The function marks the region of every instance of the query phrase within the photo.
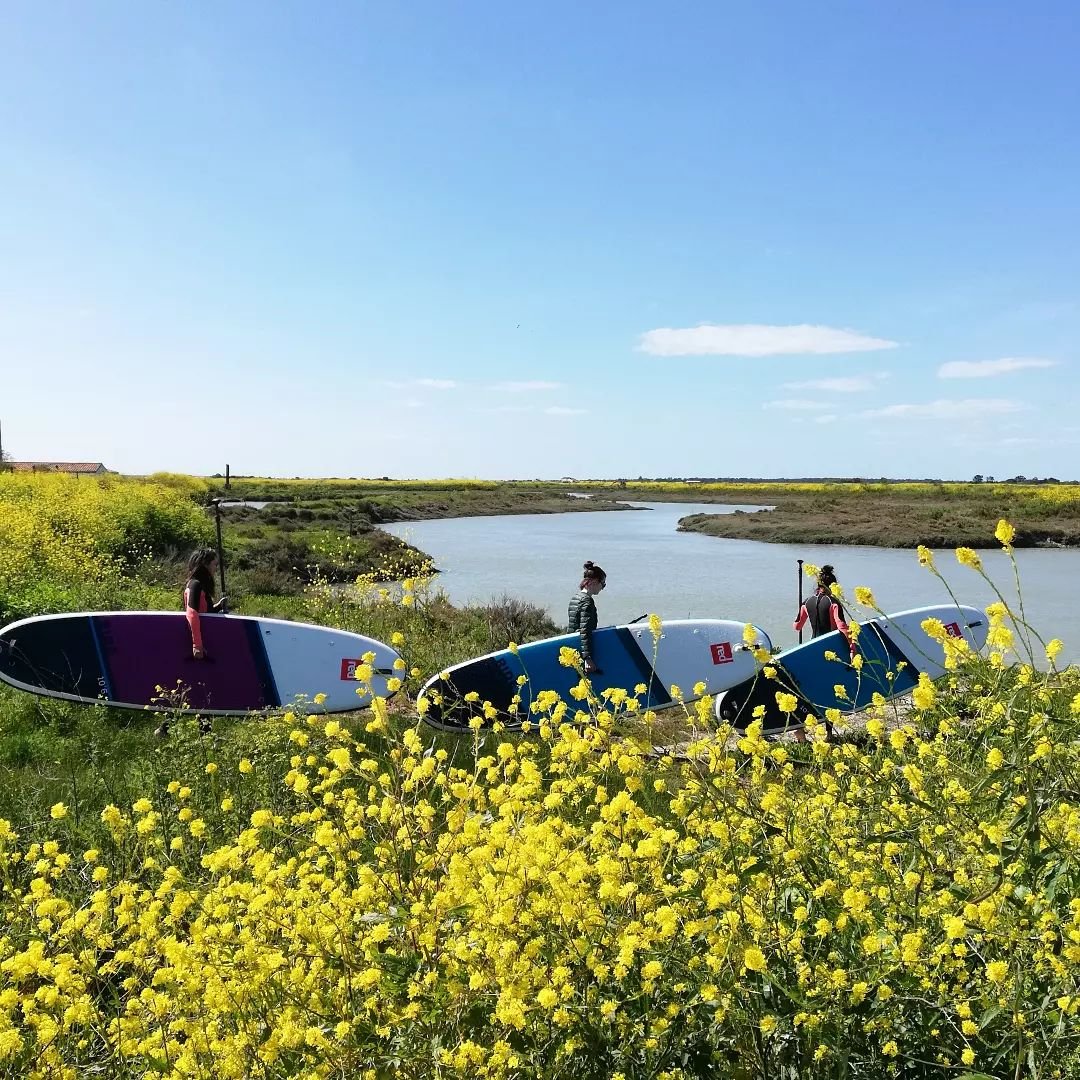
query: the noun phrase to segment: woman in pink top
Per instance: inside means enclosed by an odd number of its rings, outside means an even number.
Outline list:
[[[213,548],[198,548],[189,559],[189,577],[184,589],[183,600],[185,613],[191,632],[193,658],[204,659],[206,655],[203,643],[200,620],[200,614],[210,612],[219,613],[224,610],[226,601],[225,595],[215,602],[214,574],[218,565],[218,556]]]

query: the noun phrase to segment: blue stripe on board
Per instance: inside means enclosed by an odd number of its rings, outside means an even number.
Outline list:
[[[92,639],[97,653],[101,674],[101,679],[105,692],[106,700],[113,700],[113,694],[110,673],[99,637],[95,618],[91,616],[88,619]]]
[[[649,705],[658,706],[670,704],[671,698],[656,678],[651,664],[630,632],[624,628],[606,627],[593,632],[593,658],[601,673],[589,677],[594,692],[598,694],[607,689],[620,688],[632,693],[636,685],[643,683],[650,687]],[[528,676],[528,682],[521,690],[523,714],[536,695],[543,690],[555,690],[567,701],[570,688],[577,685],[579,676],[575,670],[559,664],[559,656],[562,648],[580,649],[579,634],[569,634],[561,637],[521,646],[516,657],[505,653],[510,664]]]
[[[801,693],[822,713],[830,707],[848,711],[869,706],[875,692],[888,699],[907,692],[918,683],[918,670],[877,622],[871,621],[862,625],[858,640],[858,648],[863,660],[861,673],[850,665],[847,642],[838,631],[825,635],[776,658],[776,662],[797,682]],[[826,660],[824,653],[831,650],[839,658],[834,661]],[[835,686],[842,686],[847,696],[837,696]]]
[[[272,707],[276,707],[282,704],[280,693],[275,680],[263,637],[261,626],[257,620],[245,624],[249,644],[258,669],[260,678],[267,698],[266,705]]]

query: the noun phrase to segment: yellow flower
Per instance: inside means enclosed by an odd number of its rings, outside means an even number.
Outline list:
[[[1015,536],[1015,528],[1006,519],[1000,519],[995,530],[995,537],[1002,545],[1007,550],[1012,546]]]
[[[777,1018],[773,1015],[767,1015],[760,1020],[759,1024],[759,1028],[762,1034],[767,1035],[771,1034],[776,1028],[778,1023]]]
[[[760,949],[752,945],[744,951],[743,960],[744,967],[751,971],[763,973],[767,970],[766,958]]]
[[[1003,961],[994,961],[986,966],[986,976],[989,981],[993,983],[999,984],[1004,982],[1008,975],[1009,968],[1007,963]]]
[[[962,1051],[961,1060],[964,1065],[970,1066],[975,1062],[976,1056],[973,1050],[969,1046]]]
[[[238,766],[239,773],[245,774],[250,773],[253,769],[252,762],[246,758],[242,758]]]
[[[405,637],[403,633],[399,631],[395,631],[391,637],[391,644],[396,647],[398,647],[405,644]]]
[[[932,550],[920,544],[917,548],[917,556],[919,564],[931,570],[935,568]]]
[[[959,563],[979,572],[982,568],[981,559],[976,551],[968,547],[958,547],[955,551],[956,558]]]
[[[650,614],[648,620],[649,629],[654,639],[659,639],[662,633],[662,620],[657,614]]]
[[[61,819],[67,816],[69,810],[63,802],[59,802],[51,807],[50,816],[54,819]]]
[[[315,694],[313,700],[315,705],[322,706],[325,702],[328,696],[324,693],[320,692]]]
[[[746,623],[743,628],[742,637],[744,644],[752,646],[756,644],[759,636],[757,628],[752,624]]]
[[[869,588],[861,586],[856,586],[854,590],[854,595],[857,602],[861,605],[867,607],[876,608],[876,601],[872,592]]]
[[[936,696],[936,691],[930,677],[923,671],[919,676],[918,684],[912,693],[913,704],[921,711],[926,711],[933,706]]]
[[[1064,647],[1063,643],[1060,639],[1054,638],[1046,646],[1046,654],[1048,662],[1053,663]]]
[[[777,705],[781,712],[788,714],[794,713],[798,705],[798,700],[796,696],[782,692],[777,692],[776,697]]]

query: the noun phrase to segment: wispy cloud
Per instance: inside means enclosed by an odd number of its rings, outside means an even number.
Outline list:
[[[528,380],[524,381],[511,381],[499,383],[493,386],[492,389],[510,393],[525,393],[551,391],[565,388],[565,384],[558,382],[538,380]]]
[[[809,411],[827,408],[829,403],[814,400],[802,399],[779,399],[766,402],[761,406],[765,409],[774,409],[792,411]]]
[[[417,386],[429,389],[444,390],[448,390],[456,388],[459,384],[454,380],[449,379],[427,378],[419,378],[412,381]]]
[[[431,389],[444,391],[458,388],[459,382],[449,379],[427,378],[415,378],[405,381],[385,380],[384,385],[397,389],[417,388],[422,389]]]
[[[865,410],[860,415],[865,418],[872,419],[953,420],[970,420],[990,416],[997,416],[1024,411],[1029,407],[1024,403],[1007,399],[968,398],[964,399],[940,399],[923,403],[895,404],[877,409]]]
[[[833,423],[838,420],[838,416],[835,414],[824,414],[826,415],[821,415],[814,418],[815,422],[821,424],[828,424]]]
[[[643,333],[639,346],[640,351],[661,356],[697,355],[762,356],[810,354],[831,354],[872,351],[897,347],[897,342],[865,335],[856,331],[809,324],[787,325],[741,324],[703,324],[690,328],[658,328]]]
[[[1027,369],[1041,369],[1056,366],[1057,362],[1052,360],[1039,358],[1004,358],[995,360],[975,361],[951,361],[940,366],[937,373],[939,378],[980,378],[993,377]]]
[[[584,414],[589,411],[583,408],[559,406],[550,406],[543,410],[545,414],[555,416],[567,416]]]
[[[832,393],[854,393],[867,391],[873,388],[879,381],[888,377],[888,373],[880,373],[875,375],[865,376],[834,377],[784,383],[783,388],[793,390],[814,390]]]

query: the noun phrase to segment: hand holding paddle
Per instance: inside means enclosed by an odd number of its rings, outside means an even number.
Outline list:
[[[797,561],[797,586],[798,598],[797,617],[799,617],[803,604],[803,566],[804,560],[800,558]],[[803,633],[801,628],[798,632],[798,640],[801,645],[803,641]]]

